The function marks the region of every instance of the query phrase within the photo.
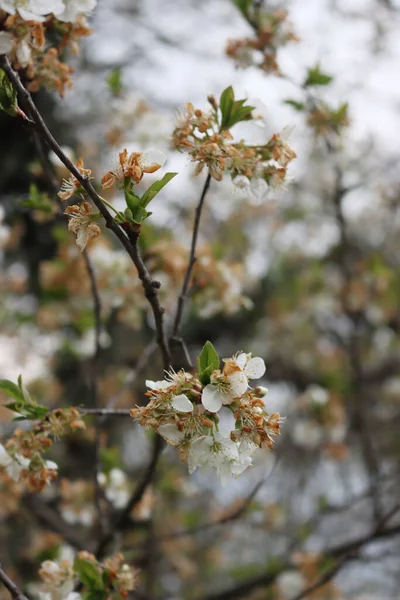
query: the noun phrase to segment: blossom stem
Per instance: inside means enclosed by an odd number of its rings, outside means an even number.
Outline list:
[[[181,323],[183,315],[184,307],[186,300],[193,268],[196,261],[196,252],[197,242],[202,211],[207,193],[212,179],[209,171],[196,209],[193,230],[189,260],[182,287],[178,300],[177,308],[172,333],[172,339],[178,337]]]
[[[99,194],[98,196],[104,204],[116,214],[118,214],[118,210],[116,210],[114,206],[101,196]]]

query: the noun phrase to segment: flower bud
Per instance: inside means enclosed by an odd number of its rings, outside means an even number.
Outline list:
[[[254,396],[258,398],[262,398],[266,396],[268,392],[268,388],[262,386],[258,386],[254,388],[252,392]]]

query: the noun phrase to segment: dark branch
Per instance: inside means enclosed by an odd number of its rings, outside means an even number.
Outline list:
[[[3,570],[0,564],[0,580],[8,591],[9,591],[13,600],[28,600],[28,599],[12,580],[8,576]]]
[[[31,125],[38,134],[55,153],[71,173],[80,183],[103,217],[107,228],[113,232],[123,245],[137,269],[144,291],[153,311],[157,335],[156,339],[162,353],[164,366],[167,370],[170,365],[170,355],[168,345],[164,331],[163,315],[164,311],[159,301],[157,291],[159,284],[152,279],[140,255],[137,245],[137,233],[129,238],[114,219],[91,184],[89,177],[83,175],[62,150],[48,128],[33,101],[31,96],[22,83],[18,75],[11,66],[7,57],[3,55],[0,59],[0,66],[5,72],[19,96],[22,106],[32,120]]]

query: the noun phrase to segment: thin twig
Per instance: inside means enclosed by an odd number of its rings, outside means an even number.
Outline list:
[[[5,572],[0,565],[0,581],[10,593],[13,600],[28,600],[28,598],[8,576]]]
[[[379,539],[386,538],[396,535],[400,535],[400,524],[393,525],[393,527],[385,528],[386,523],[400,510],[400,505],[396,505],[380,522],[370,533],[362,536],[349,542],[344,543],[326,550],[322,555],[332,558],[339,557],[340,559],[345,555],[349,561],[351,557],[356,558],[359,551],[366,545]],[[201,600],[231,600],[243,597],[248,597],[249,593],[253,590],[261,587],[265,588],[273,584],[281,572],[296,567],[282,556],[282,567],[274,573],[263,572],[252,578],[246,579],[234,586],[216,593],[203,596]],[[343,561],[342,567],[345,561]]]
[[[95,271],[86,248],[83,253],[83,257],[90,282],[91,292],[93,300],[93,310],[95,321],[95,345],[91,368],[90,379],[90,383],[94,408],[99,408],[99,401],[98,384],[96,376],[98,360],[101,352],[100,340],[102,327],[101,314],[102,309],[100,295],[97,283]],[[101,420],[97,415],[95,418],[95,465],[93,477],[94,479],[94,501],[96,508],[100,530],[104,532],[106,525],[103,513],[101,501],[103,493],[99,480],[99,476],[101,471]]]
[[[166,535],[157,536],[156,540],[159,541],[173,538],[190,536],[206,530],[238,520],[245,512],[260,489],[267,480],[263,479],[258,482],[250,493],[240,505],[240,506],[233,511],[216,520],[200,524],[194,527],[165,534]]]
[[[154,477],[159,457],[164,446],[164,441],[157,433],[154,438],[153,451],[151,460],[141,480],[134,491],[130,499],[124,509],[118,514],[107,533],[101,539],[95,551],[96,558],[102,558],[108,545],[113,539],[116,533],[121,530],[129,519],[132,512],[142,499],[147,489]]]
[[[76,531],[77,530],[69,525],[61,516],[59,512],[44,502],[40,496],[28,493],[23,496],[22,501],[23,504],[36,518],[40,522],[46,527],[58,534],[62,536],[65,541],[71,546],[77,550],[83,550],[85,547],[84,541]]]
[[[164,310],[159,301],[157,290],[160,286],[159,282],[153,280],[141,257],[137,244],[138,235],[131,232],[124,232],[108,210],[92,185],[88,176],[83,175],[62,150],[45,123],[30,94],[21,81],[18,74],[14,71],[9,62],[7,56],[3,55],[0,59],[0,66],[5,72],[20,98],[21,104],[32,120],[32,125],[36,131],[46,143],[55,153],[71,173],[80,183],[100,212],[105,221],[106,227],[112,231],[124,246],[137,269],[146,297],[150,304],[153,312],[156,330],[156,338],[162,354],[165,370],[170,366],[170,354],[164,330],[164,322],[163,318]]]
[[[328,570],[316,581],[311,585],[299,593],[295,596],[290,599],[292,600],[302,600],[331,581],[345,565],[349,561],[357,557],[360,547],[353,547],[346,553]],[[400,506],[396,505],[389,513],[383,517],[371,535],[371,539],[381,531],[386,523],[398,512]]]
[[[193,229],[189,260],[182,287],[178,300],[177,308],[171,337],[174,339],[179,336],[179,331],[183,315],[184,307],[186,300],[193,268],[196,261],[196,248],[202,211],[204,203],[211,181],[211,175],[208,173],[200,198],[199,202],[196,208]]]
[[[130,409],[124,409],[102,408],[79,408],[81,415],[96,415],[108,417],[118,416],[119,417],[123,417],[130,416]]]

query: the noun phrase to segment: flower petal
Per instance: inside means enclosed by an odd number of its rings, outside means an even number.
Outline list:
[[[257,379],[261,378],[264,374],[266,369],[265,364],[263,359],[259,357],[253,357],[247,364],[244,370],[246,376],[251,379]]]
[[[230,385],[230,393],[233,398],[237,398],[243,395],[246,391],[248,387],[248,381],[246,375],[241,371],[237,371],[228,376],[228,378]]]
[[[184,434],[178,430],[175,424],[166,424],[159,426],[158,431],[160,435],[170,442],[176,443],[180,441],[184,436]]]
[[[187,412],[192,412],[194,407],[193,404],[184,393],[174,397],[172,403],[172,405],[177,411],[186,413]]]
[[[223,399],[220,392],[216,386],[209,384],[204,389],[202,395],[202,403],[205,408],[210,412],[214,412],[214,413],[218,412],[221,408],[223,403]]]
[[[166,155],[162,152],[158,150],[151,150],[142,153],[140,158],[140,162],[142,169],[146,172],[153,172],[157,170],[162,167],[165,163],[167,159]]]

